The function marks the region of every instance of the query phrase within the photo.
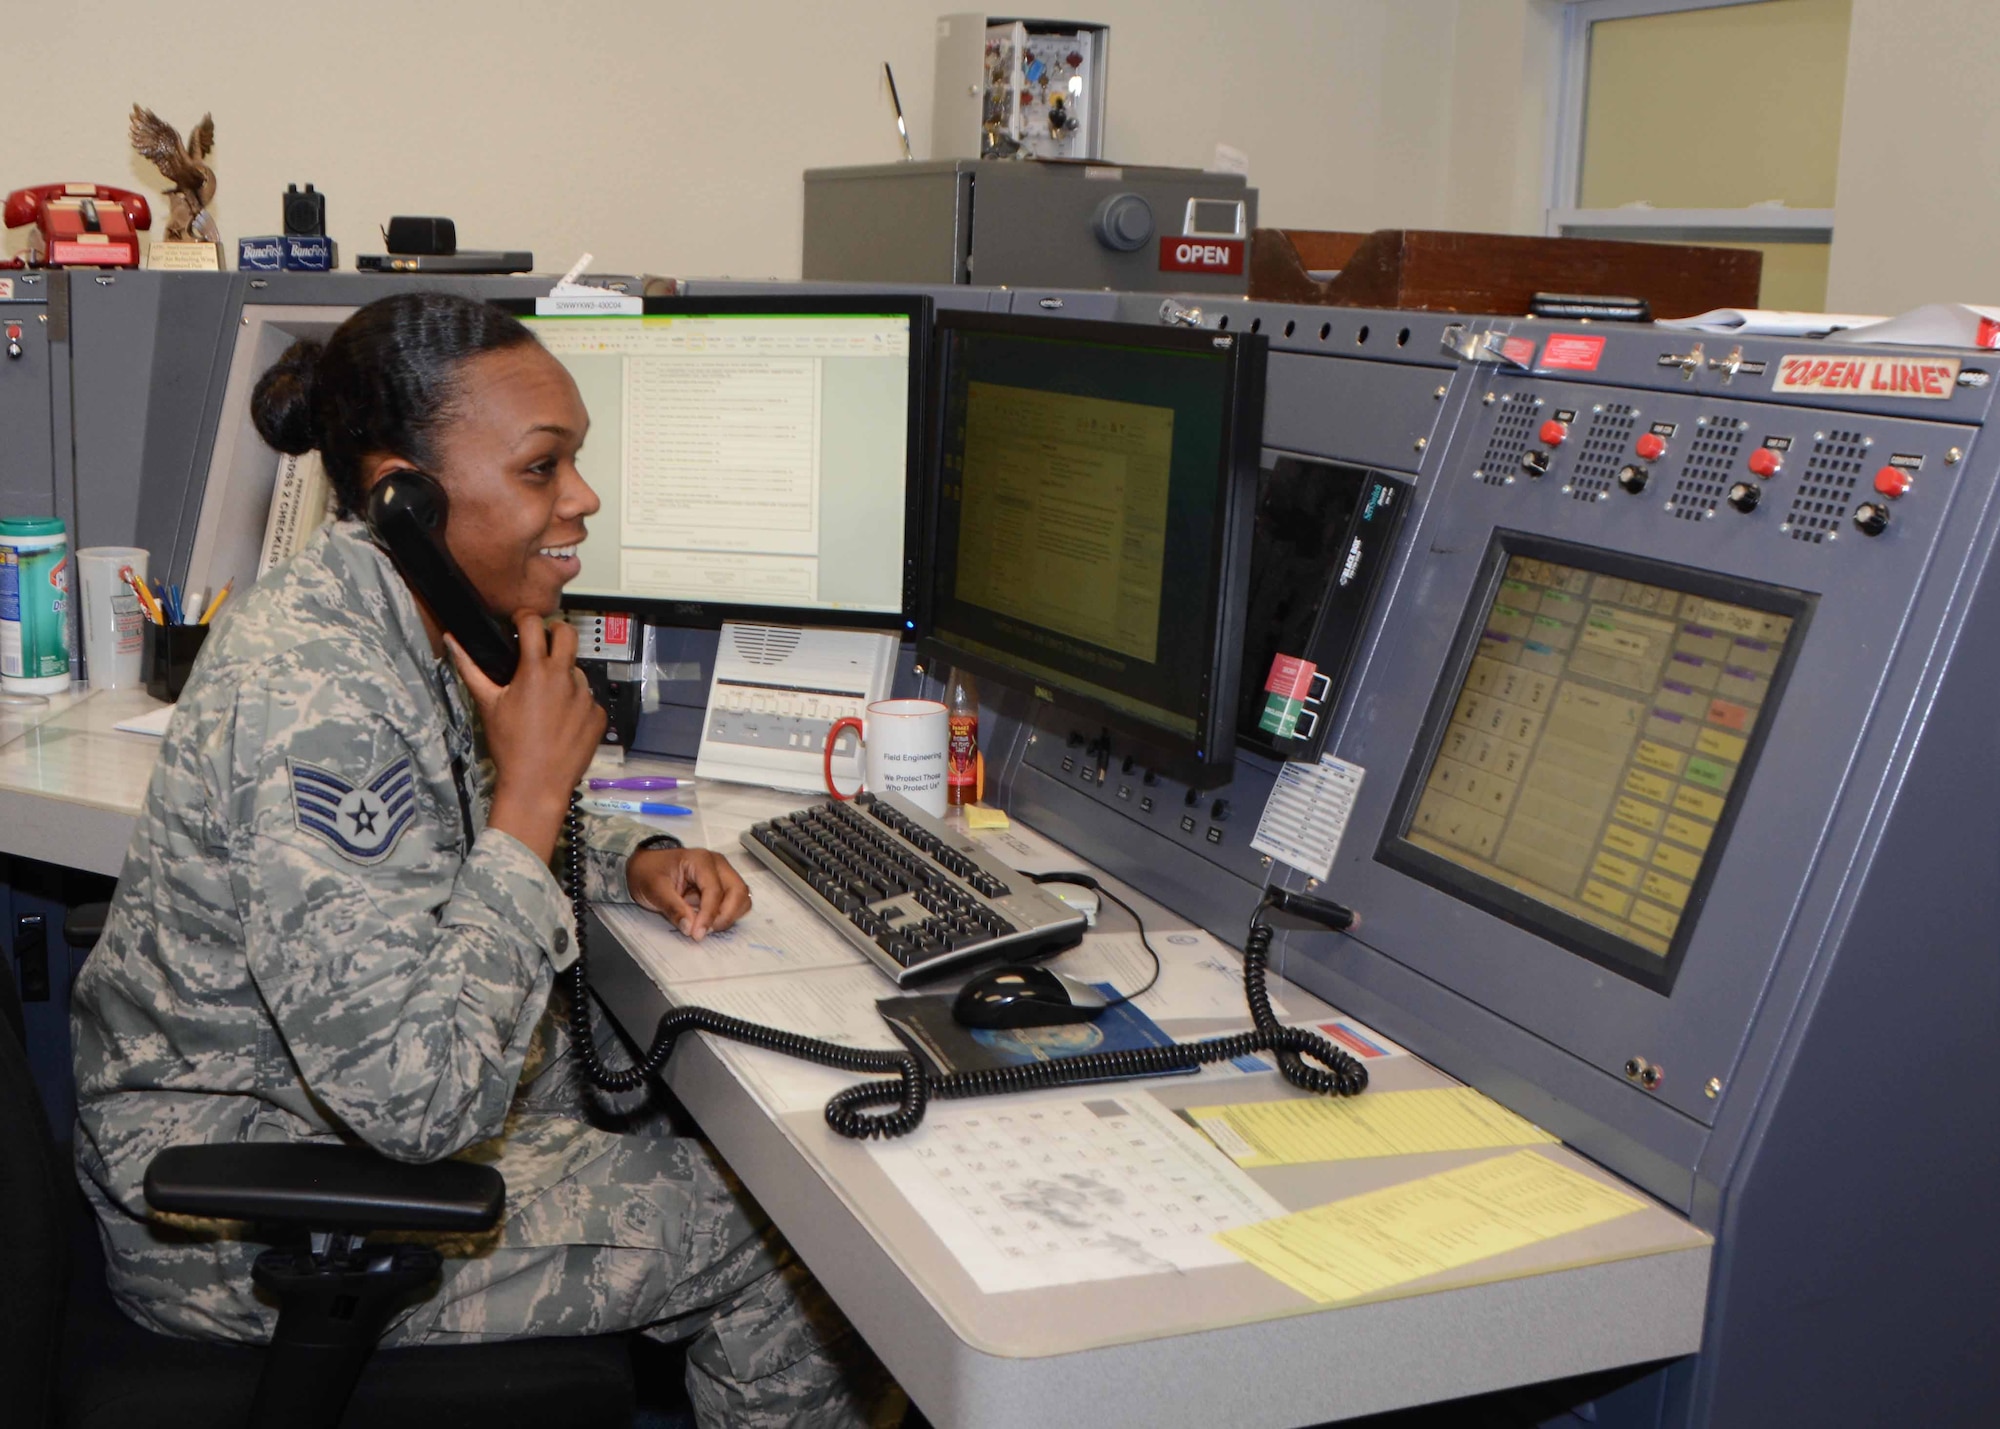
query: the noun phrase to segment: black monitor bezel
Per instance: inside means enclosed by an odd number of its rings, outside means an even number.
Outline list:
[[[806,607],[565,592],[562,604],[568,610],[629,612],[654,625],[715,629],[725,621],[894,631],[907,637],[915,628],[924,550],[924,494],[928,462],[924,442],[930,426],[926,413],[934,308],[931,297],[906,293],[881,293],[643,298],[641,316],[795,314],[803,316],[905,315],[910,321],[909,400],[906,418],[906,483],[901,609],[894,612],[815,609]],[[495,305],[519,317],[550,317],[535,312],[536,299],[494,299]],[[575,314],[578,320],[621,320],[621,314]]]
[[[926,553],[918,609],[918,652],[920,664],[963,668],[984,679],[1022,691],[1089,724],[1128,738],[1155,771],[1201,788],[1225,783],[1234,765],[1239,670],[1260,459],[1268,342],[1260,335],[1028,315],[940,311],[934,334],[930,389],[935,395],[928,438]],[[1078,692],[1053,686],[939,635],[936,629],[940,503],[935,492],[942,479],[943,428],[954,330],[1106,346],[1223,355],[1229,399],[1225,411],[1211,568],[1218,572],[1195,649],[1202,651],[1206,672],[1199,695],[1194,735],[1183,735]]]
[[[1763,750],[1779,712],[1819,597],[1814,593],[1510,529],[1496,528],[1467,601],[1376,851],[1375,859],[1663,996],[1671,995]],[[1772,675],[1770,688],[1664,960],[1603,929],[1411,843],[1406,837],[1429,772],[1437,757],[1509,560],[1516,556],[1548,561],[1789,617],[1794,624]]]

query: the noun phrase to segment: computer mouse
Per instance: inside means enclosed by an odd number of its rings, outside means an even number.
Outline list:
[[[954,1019],[968,1028],[1003,1029],[1045,1026],[1094,1020],[1106,1007],[1106,998],[1092,986],[1039,966],[1003,964],[974,976],[959,993],[953,1005]]]
[[[1102,901],[1098,893],[1088,888],[1060,883],[1043,884],[1045,890],[1067,906],[1083,914],[1087,927],[1095,928]]]

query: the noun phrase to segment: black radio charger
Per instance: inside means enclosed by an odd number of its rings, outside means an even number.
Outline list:
[[[325,195],[316,190],[313,184],[307,183],[302,191],[295,185],[288,184],[283,201],[283,235],[288,236],[326,236]]]

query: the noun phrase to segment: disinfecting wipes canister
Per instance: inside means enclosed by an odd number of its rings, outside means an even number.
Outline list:
[[[70,684],[69,607],[70,563],[64,522],[53,518],[0,518],[0,688],[17,693],[49,694],[66,692]]]

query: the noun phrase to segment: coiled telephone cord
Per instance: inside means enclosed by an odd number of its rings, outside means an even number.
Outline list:
[[[1288,1082],[1315,1093],[1350,1096],[1365,1090],[1369,1075],[1361,1064],[1320,1034],[1280,1025],[1270,1007],[1266,985],[1268,950],[1275,934],[1262,917],[1280,895],[1269,894],[1254,912],[1244,951],[1245,992],[1253,1022],[1252,1031],[1190,1043],[1080,1054],[1011,1067],[959,1072],[932,1079],[910,1053],[845,1047],[696,1006],[674,1007],[661,1017],[649,1048],[632,1066],[613,1070],[604,1064],[590,1024],[582,815],[578,797],[573,792],[564,825],[569,851],[566,883],[576,928],[576,960],[568,971],[569,1029],[576,1053],[590,1082],[609,1092],[632,1091],[663,1067],[682,1033],[697,1030],[822,1065],[879,1077],[833,1095],[825,1109],[826,1122],[837,1134],[856,1139],[901,1137],[918,1128],[932,1098],[956,1099],[1179,1071],[1262,1052],[1271,1053]]]

